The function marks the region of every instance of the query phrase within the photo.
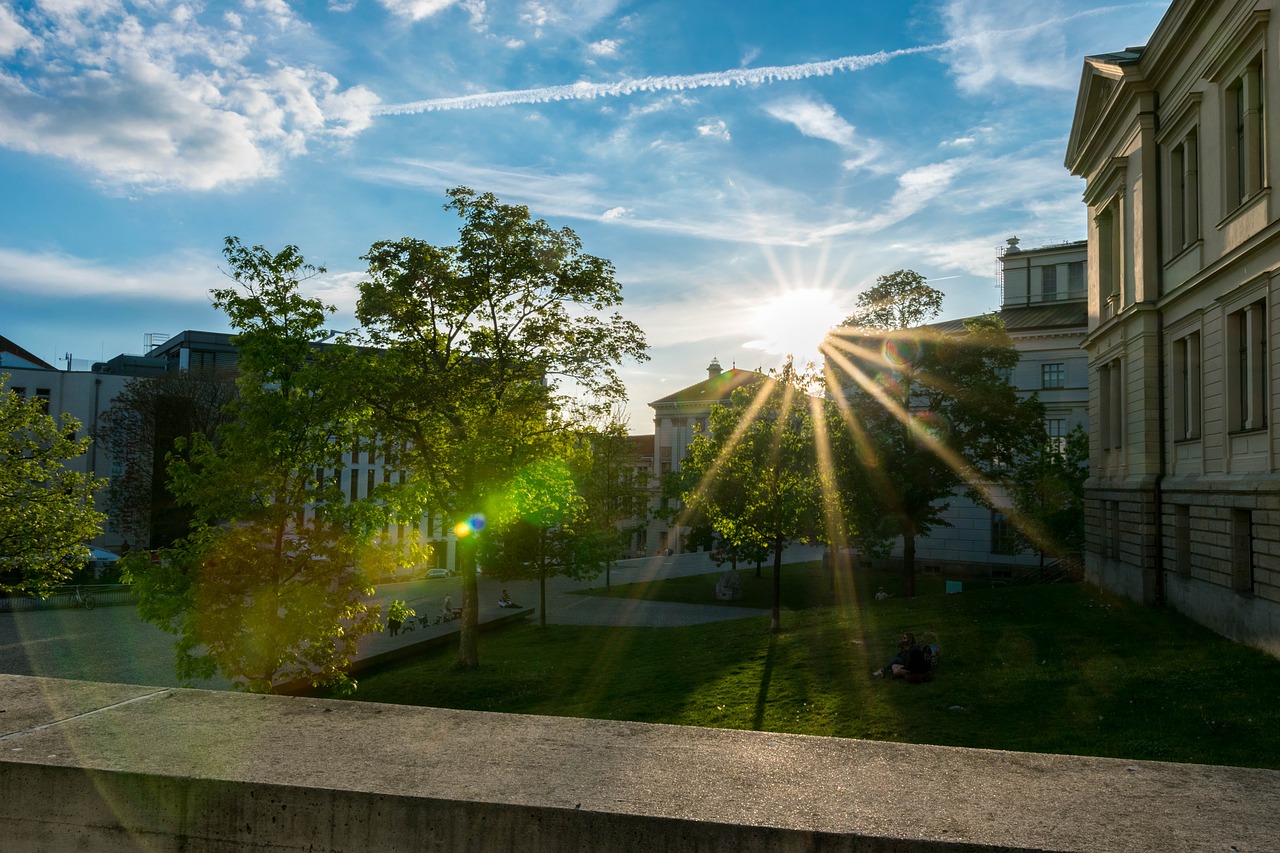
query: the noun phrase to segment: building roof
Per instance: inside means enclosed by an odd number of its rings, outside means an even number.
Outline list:
[[[650,406],[681,403],[694,403],[706,406],[716,403],[728,403],[733,392],[738,388],[755,384],[765,379],[765,375],[752,371],[733,368],[721,372],[715,376],[689,386],[650,403]]]
[[[1087,302],[1080,300],[1076,301],[1001,309],[997,314],[1004,322],[1006,330],[1011,332],[1020,331],[1043,330],[1086,326],[1088,321],[1088,311]],[[927,327],[942,333],[949,334],[964,333],[967,320],[976,319],[971,317],[931,324]]]
[[[0,366],[18,367],[57,370],[54,366],[36,356],[5,337],[0,336]]]

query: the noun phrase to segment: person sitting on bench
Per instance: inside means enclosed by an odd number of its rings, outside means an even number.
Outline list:
[[[520,606],[511,599],[508,591],[504,589],[499,601],[499,607],[504,608],[515,608]]]

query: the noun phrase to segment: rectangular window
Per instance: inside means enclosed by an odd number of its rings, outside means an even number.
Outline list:
[[[1065,363],[1050,363],[1041,365],[1042,379],[1042,388],[1047,389],[1065,387]]]
[[[1067,420],[1063,418],[1046,418],[1045,425],[1047,440],[1047,446],[1050,452],[1062,457],[1066,456]]]
[[[1196,131],[1192,131],[1169,151],[1170,215],[1171,250],[1174,255],[1199,240],[1199,201],[1198,148]]]
[[[45,414],[49,414],[50,408],[51,390],[47,388],[37,388],[35,394],[37,400],[41,409]]]
[[[1013,367],[999,367],[994,370],[996,377],[1007,384],[1012,384],[1013,380]]]
[[[1099,367],[1099,424],[1102,449],[1111,450],[1120,448],[1122,444],[1122,417],[1123,395],[1120,359],[1115,359]]]
[[[1003,513],[994,509],[991,513],[991,542],[990,546],[992,554],[1012,555],[1018,553],[1009,520]]]
[[[1112,202],[1096,216],[1098,257],[1099,293],[1102,299],[1110,303],[1112,316],[1119,311],[1122,278],[1121,267],[1120,227],[1117,202]]]
[[[1082,261],[1068,263],[1068,294],[1069,298],[1077,298],[1085,296],[1085,263]]]
[[[375,486],[375,471],[369,468],[366,472],[366,497],[370,497],[373,495]]]
[[[1185,576],[1189,576],[1191,572],[1191,564],[1190,505],[1174,505],[1174,519],[1175,567],[1178,574]]]
[[[1252,511],[1247,509],[1231,509],[1232,564],[1233,586],[1237,592],[1252,593],[1255,587],[1254,550],[1252,523]]]
[[[21,386],[15,386],[10,388],[11,391],[21,399],[25,399],[26,395],[26,388]]]
[[[1057,274],[1057,267],[1052,265],[1042,267],[1042,287],[1041,289],[1042,301],[1055,301],[1058,297]]]
[[[1173,341],[1173,404],[1174,440],[1182,440],[1200,438],[1201,398],[1201,385],[1200,381],[1201,367],[1200,336],[1198,332]]]
[[[1121,558],[1121,520],[1120,501],[1109,501],[1110,512],[1109,521],[1109,531],[1110,535],[1109,552],[1111,557],[1118,560]]]
[[[357,473],[354,469],[349,469],[349,493],[350,501],[354,503],[358,500],[358,485],[359,485]]]
[[[1227,117],[1226,126],[1226,185],[1229,193],[1228,202],[1242,202],[1263,187],[1264,130],[1263,109],[1264,101],[1261,56],[1251,62],[1242,73],[1228,84],[1226,92]]]
[[[1259,429],[1266,427],[1267,396],[1265,392],[1267,374],[1266,301],[1259,301],[1229,315],[1227,325],[1228,403],[1230,418],[1229,428],[1236,431]]]

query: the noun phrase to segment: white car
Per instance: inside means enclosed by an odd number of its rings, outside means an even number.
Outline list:
[[[438,567],[436,568],[432,568],[427,571],[425,576],[428,578],[444,578],[449,577],[451,573],[447,569]]]

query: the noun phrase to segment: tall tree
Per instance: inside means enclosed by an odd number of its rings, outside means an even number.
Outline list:
[[[86,543],[100,533],[106,516],[95,509],[94,493],[106,483],[90,473],[78,473],[65,464],[85,454],[91,439],[80,435],[81,423],[66,414],[56,418],[46,413],[47,400],[20,396],[7,386],[9,375],[0,375],[0,591],[46,593],[69,577],[90,556]]]
[[[377,353],[368,353],[362,373],[376,431],[388,438],[393,459],[409,473],[402,487],[456,522],[478,513],[505,490],[520,470],[560,453],[562,433],[596,419],[626,397],[615,367],[625,358],[646,360],[644,332],[613,309],[623,301],[611,262],[585,253],[575,232],[532,219],[526,207],[502,204],[494,195],[460,187],[450,190],[446,206],[462,219],[457,245],[439,247],[411,238],[375,243],[366,256],[369,279],[362,283],[357,315]],[[458,661],[465,667],[478,666],[475,535],[458,542],[464,600]]]
[[[174,450],[175,440],[199,433],[216,442],[219,428],[227,422],[229,404],[237,392],[234,376],[208,371],[187,371],[177,374],[130,378],[102,418],[95,435],[112,460],[113,474],[110,479],[107,507],[110,527],[136,548],[163,549],[185,535],[194,515],[189,507],[179,506],[169,489],[167,457]]]
[[[730,405],[711,409],[709,430],[696,436],[682,465],[688,482],[697,483],[683,495],[683,502],[693,511],[702,513],[732,548],[766,546],[774,553],[771,631],[780,631],[781,571],[783,549],[792,542],[809,542],[823,534],[821,485],[814,439],[813,414],[817,402],[805,393],[813,384],[811,375],[798,373],[790,361],[767,382],[734,392]]]
[[[1078,554],[1084,545],[1084,484],[1088,476],[1088,438],[1084,428],[1078,425],[1062,439],[1045,436],[1043,441],[1034,444],[1016,460],[1009,475],[1013,504],[1014,542],[1020,547],[1038,552],[1042,571],[1047,554],[1059,555]]]
[[[213,304],[227,314],[239,352],[239,391],[214,442],[200,431],[176,443],[179,453],[170,457],[171,489],[195,515],[188,535],[157,566],[138,559],[129,566],[139,589],[141,615],[177,635],[178,673],[182,678],[211,677],[216,671],[249,691],[264,692],[293,679],[351,686],[344,670],[361,636],[379,628],[379,611],[366,603],[373,590],[360,564],[382,517],[372,502],[349,503],[338,481],[345,453],[357,440],[354,400],[337,381],[349,349],[341,346],[322,353],[314,344],[333,309],[300,293],[300,283],[323,270],[308,265],[293,245],[275,254],[228,237],[224,251],[234,286],[212,290]]]
[[[940,310],[942,295],[917,273],[906,269],[878,279],[876,285],[858,296],[857,310],[828,342],[828,382],[835,392],[827,413],[835,479],[843,513],[855,528],[855,538],[864,550],[875,553],[888,537],[902,537],[906,595],[915,594],[915,540],[942,523],[949,495],[962,488],[982,504],[989,501],[989,485],[1003,481],[1030,437],[1043,433],[1042,410],[1037,400],[1022,398],[1005,378],[1020,358],[997,315],[968,320],[964,334],[945,334],[915,324],[932,320]]]
[[[541,626],[546,626],[546,583],[552,576],[592,577],[599,573],[599,564],[592,553],[583,554],[584,546],[590,547],[591,535],[583,530],[587,507],[569,466],[559,459],[546,459],[517,473],[503,493],[492,500],[486,517],[487,523],[477,549],[487,570],[502,580],[515,578],[536,579],[539,583],[539,618]]]
[[[650,493],[648,472],[641,467],[641,461],[620,417],[614,417],[601,428],[586,431],[578,438],[585,451],[577,456],[583,463],[577,477],[586,506],[585,517],[580,526],[578,549],[582,559],[602,565],[605,573],[606,586],[610,586],[612,565],[622,556],[636,531],[643,528],[648,520]]]

